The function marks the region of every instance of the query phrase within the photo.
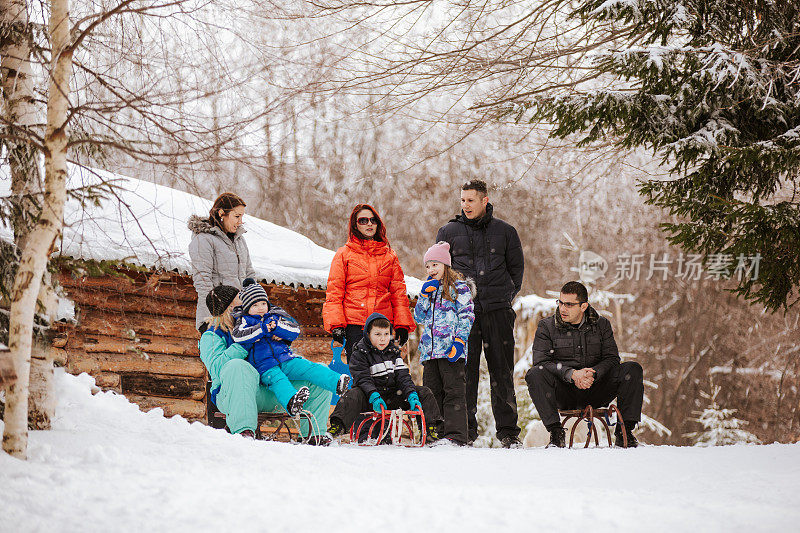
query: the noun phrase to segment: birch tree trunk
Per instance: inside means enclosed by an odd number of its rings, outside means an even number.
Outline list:
[[[45,136],[45,182],[41,216],[29,234],[22,256],[11,294],[9,345],[19,380],[8,389],[6,396],[5,429],[3,439],[3,449],[13,456],[23,459],[27,458],[27,440],[28,388],[35,307],[45,269],[63,224],[63,213],[66,196],[66,151],[67,141],[66,126],[72,55],[70,44],[69,0],[52,0],[49,30],[52,53],[47,108],[47,124]]]
[[[6,121],[6,143],[12,180],[12,195],[17,208],[12,215],[12,223],[17,246],[23,248],[28,228],[36,207],[34,198],[34,194],[41,190],[39,171],[36,162],[36,152],[35,145],[29,141],[31,131],[37,122],[37,111],[34,100],[34,80],[32,72],[29,23],[26,0],[0,0],[0,21],[3,31],[0,40],[0,71],[2,75],[2,97],[3,115]]]
[[[37,430],[51,430],[51,422],[55,414],[56,401],[55,392],[53,354],[51,349],[52,337],[51,329],[47,329],[44,333],[38,332],[32,341],[31,360],[31,367],[29,381],[28,422],[30,428]],[[37,300],[42,307],[39,313],[40,317],[46,318],[49,324],[55,322],[57,307],[57,299],[50,272],[44,271]]]
[[[0,71],[2,75],[2,108],[6,123],[6,145],[11,177],[11,200],[14,205],[11,220],[15,244],[19,250],[24,248],[38,209],[37,197],[43,188],[38,163],[38,151],[32,139],[39,128],[40,121],[34,99],[34,78],[32,73],[31,50],[31,31],[26,0],[0,0],[0,20],[3,30],[0,42]],[[53,367],[47,335],[37,335],[33,343],[29,407],[29,425],[35,429],[49,429],[55,406],[53,391]],[[56,309],[54,305],[55,297],[49,274],[45,274],[39,297],[43,310],[40,314],[52,322]]]

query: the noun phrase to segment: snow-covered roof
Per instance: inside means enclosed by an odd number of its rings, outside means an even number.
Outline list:
[[[65,206],[63,239],[60,245],[60,255],[83,259],[120,261],[143,266],[189,273],[192,269],[187,249],[193,233],[187,228],[187,219],[193,214],[206,215],[213,204],[210,200],[157,184],[100,170],[83,168],[70,165],[68,188],[77,189],[113,180],[116,196],[96,205],[82,205],[71,197]],[[267,282],[298,286],[325,287],[334,252],[318,245],[303,235],[265,220],[245,215],[246,239],[258,278]],[[10,195],[10,184],[7,165],[0,168],[0,196]],[[408,294],[418,294],[422,281],[406,276]],[[10,241],[13,237],[10,228],[0,225],[0,238]]]

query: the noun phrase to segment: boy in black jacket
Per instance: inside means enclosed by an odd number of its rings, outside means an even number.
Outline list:
[[[372,313],[365,322],[363,338],[355,345],[349,361],[350,372],[353,378],[353,387],[340,398],[330,418],[330,434],[334,437],[344,434],[360,414],[370,409],[379,412],[383,409],[392,410],[400,408],[423,411],[426,420],[428,440],[432,441],[438,438],[437,431],[443,420],[435,399],[429,388],[415,385],[398,347],[393,341],[393,332],[391,324],[385,316],[379,313]]]

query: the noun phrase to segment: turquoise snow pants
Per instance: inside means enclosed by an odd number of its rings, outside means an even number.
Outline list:
[[[340,374],[323,365],[311,362],[303,358],[295,357],[267,370],[261,374],[261,383],[274,393],[278,401],[282,406],[287,407],[289,401],[297,393],[297,389],[289,380],[305,380],[335,393]]]
[[[224,364],[220,372],[220,390],[216,398],[217,408],[226,415],[226,423],[231,432],[235,434],[249,429],[255,431],[259,412],[283,411],[283,406],[278,401],[274,393],[261,384],[257,370],[244,359],[233,359]],[[310,397],[303,407],[316,417],[316,427],[309,428],[307,422],[301,420],[300,427],[302,436],[324,434],[327,430],[329,410],[332,393],[312,383],[298,380],[293,382],[294,387],[308,386],[310,390]]]

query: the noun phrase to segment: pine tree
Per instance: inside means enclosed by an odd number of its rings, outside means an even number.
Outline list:
[[[621,149],[644,148],[652,151],[671,175],[670,179],[644,181],[639,189],[648,203],[666,209],[674,221],[661,224],[671,242],[694,254],[720,254],[729,262],[731,279],[736,282],[735,292],[746,299],[763,303],[772,311],[798,303],[796,288],[800,285],[800,205],[797,194],[800,183],[800,2],[796,0],[594,0],[581,3],[571,16],[580,20],[599,51],[589,68],[594,71],[592,85],[584,84],[567,93],[552,90],[532,99],[516,99],[505,111],[520,120],[552,122],[556,137],[579,136],[581,146],[608,140]]]
[[[736,409],[722,409],[717,402],[717,397],[720,391],[720,386],[713,386],[711,394],[701,393],[702,396],[710,401],[709,406],[701,412],[693,412],[700,416],[694,420],[703,426],[703,431],[696,432],[684,435],[694,440],[694,446],[718,446],[742,443],[749,443],[760,444],[760,440],[753,434],[743,429],[747,422],[739,419],[734,416]]]

